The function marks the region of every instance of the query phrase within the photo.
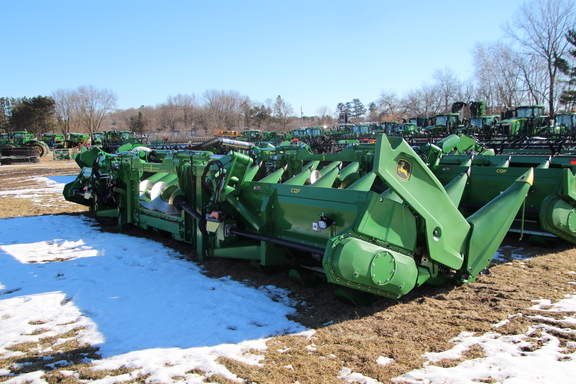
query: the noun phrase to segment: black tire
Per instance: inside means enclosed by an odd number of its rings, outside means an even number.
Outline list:
[[[44,156],[48,155],[51,151],[50,147],[46,144],[42,142],[43,143],[41,143],[44,149]]]
[[[21,147],[17,148],[12,148],[11,152],[11,156],[29,157],[33,157],[38,156],[38,152],[37,148],[33,147]]]
[[[3,165],[8,165],[12,164],[12,163],[11,159],[1,158],[0,160],[0,164]]]
[[[10,144],[3,145],[5,146],[0,147],[0,152],[1,156],[12,156],[12,151],[14,148],[14,146]]]
[[[49,149],[47,150],[42,144],[38,143],[34,143],[30,145],[30,147],[36,149],[35,157],[36,156],[37,156],[41,157],[46,156],[49,151]]]

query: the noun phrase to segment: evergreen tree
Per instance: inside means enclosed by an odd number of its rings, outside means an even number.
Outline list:
[[[13,105],[8,121],[11,130],[16,131],[25,130],[34,135],[39,137],[42,133],[54,131],[54,113],[55,101],[50,97],[38,96],[29,99],[25,97]]]
[[[347,102],[346,101],[345,106],[344,112],[351,114],[352,112],[352,104],[351,102]]]
[[[368,104],[369,120],[371,121],[375,121],[377,120],[378,112],[378,107],[376,103],[375,102],[371,102]]]
[[[251,112],[253,119],[253,125],[259,129],[260,128],[268,121],[270,120],[271,116],[270,110],[263,105],[259,105],[261,106],[255,106],[251,108]]]
[[[341,102],[337,104],[336,108],[339,113],[346,113],[352,118],[360,118],[364,116],[367,110],[363,103],[357,98],[352,100],[352,102],[348,102],[344,103]]]
[[[561,58],[557,58],[555,62],[556,67],[565,75],[568,77],[567,83],[569,88],[563,92],[560,97],[560,103],[573,107],[576,105],[576,66],[571,66],[568,60]],[[576,31],[575,29],[567,31],[566,38],[573,48],[568,51],[573,60],[576,59]]]
[[[139,111],[137,117],[132,116],[131,118],[130,116],[130,122],[129,126],[132,131],[138,134],[142,134],[146,132],[146,122],[141,111]]]
[[[362,118],[365,114],[367,110],[363,103],[358,99],[357,98],[352,100],[351,113],[353,118],[358,118],[356,119]]]
[[[337,104],[336,108],[339,113],[346,113],[351,114],[353,110],[353,104],[350,102],[343,103],[341,102]]]

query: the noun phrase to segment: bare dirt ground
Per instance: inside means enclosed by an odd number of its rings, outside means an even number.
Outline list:
[[[246,366],[236,361],[221,359],[230,371],[249,382],[260,383],[343,383],[338,377],[342,365],[385,384],[402,374],[422,367],[424,353],[445,351],[453,346],[449,341],[464,331],[482,333],[494,331],[493,325],[507,319],[511,315],[519,314],[497,330],[502,335],[524,334],[534,321],[529,317],[537,313],[529,308],[534,304],[531,300],[543,299],[560,300],[565,294],[574,294],[573,275],[569,273],[575,270],[576,252],[573,245],[564,243],[550,248],[540,248],[523,241],[519,242],[516,234],[507,236],[504,245],[523,248],[522,253],[532,256],[527,260],[513,260],[490,266],[487,274],[481,274],[476,282],[467,285],[437,287],[423,286],[398,300],[380,298],[369,306],[357,307],[338,299],[334,294],[335,286],[323,284],[319,287],[309,288],[290,280],[285,273],[268,274],[252,268],[243,261],[215,259],[204,263],[204,267],[212,277],[228,276],[243,281],[247,279],[257,285],[274,285],[291,290],[293,298],[303,303],[294,319],[304,325],[316,330],[312,341],[304,337],[284,336],[271,339],[263,367]],[[73,161],[57,161],[44,159],[38,164],[0,166],[0,191],[37,187],[34,176],[44,176],[77,174],[79,169]],[[61,196],[55,196],[49,205],[29,199],[0,196],[0,218],[61,213],[88,214],[85,207],[67,203]],[[155,239],[181,252],[195,262],[190,246],[159,236]],[[565,343],[576,342],[576,332],[557,334],[566,350],[572,350]],[[55,369],[44,378],[49,382],[63,382]],[[469,349],[466,358],[482,357],[482,349]],[[150,237],[151,233],[144,233],[138,229],[127,229],[129,235]],[[381,356],[394,359],[393,363],[383,366],[375,362]],[[434,364],[452,367],[461,361],[445,360]],[[225,383],[230,381],[212,376],[210,380]],[[0,359],[0,369],[8,364]],[[77,369],[81,372],[87,370],[80,364]],[[114,227],[102,229],[114,231]]]

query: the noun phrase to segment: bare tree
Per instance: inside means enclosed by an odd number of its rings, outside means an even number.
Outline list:
[[[177,106],[180,111],[180,115],[181,119],[182,129],[186,131],[190,131],[194,130],[195,116],[197,112],[198,108],[198,103],[194,94],[189,95],[185,95],[179,94],[170,101]]]
[[[460,87],[456,94],[456,101],[462,101],[467,102],[474,99],[473,98],[474,94],[475,94],[476,88],[474,82],[471,79],[460,82]]]
[[[263,105],[264,103],[265,108],[269,109],[271,111],[273,110],[274,102],[274,100],[270,98],[266,98],[268,99],[265,99]]]
[[[556,88],[558,81],[558,68],[554,65],[557,58],[561,57],[567,53],[568,43],[565,36],[569,29],[573,28],[576,23],[575,5],[573,0],[534,0],[522,4],[514,18],[513,24],[507,23],[502,27],[506,36],[521,47],[523,54],[534,57],[530,62],[534,63],[542,61],[546,69],[547,91],[546,99],[550,115],[554,115],[556,100]],[[534,89],[539,88],[534,85]]]
[[[316,113],[319,118],[319,124],[325,126],[329,126],[333,124],[332,110],[327,106],[322,106],[317,109]]]
[[[522,83],[522,91],[521,98],[531,104],[544,104],[548,99],[550,83],[548,82],[547,67],[546,63],[538,57],[518,54],[519,55],[515,55],[515,63],[519,70],[520,75],[520,79]]]
[[[378,118],[381,121],[391,121],[398,120],[400,115],[403,115],[400,106],[400,101],[395,92],[391,91],[386,91],[382,90],[375,104],[376,104],[377,108]]]
[[[484,101],[489,105],[500,105],[504,104],[500,98],[500,93],[498,90],[500,82],[507,83],[502,80],[507,72],[503,70],[499,70],[498,62],[496,59],[503,57],[493,52],[497,50],[496,43],[492,44],[480,43],[477,42],[473,50],[473,55],[474,75],[477,85],[475,99]],[[502,75],[501,77],[497,75]]]
[[[404,115],[407,115],[408,117],[427,116],[427,112],[423,112],[423,104],[421,99],[419,90],[409,90],[402,97],[399,101],[399,107]]]
[[[474,46],[473,56],[476,84],[477,84],[476,99],[486,101],[487,105],[496,106],[506,109],[513,108],[526,100],[526,85],[522,80],[521,55],[515,51],[511,46],[500,42],[482,44],[478,43]]]
[[[74,90],[62,89],[52,92],[52,97],[55,102],[55,116],[57,123],[60,128],[62,133],[65,135],[75,130],[79,130],[78,95]]]
[[[283,131],[285,131],[287,126],[291,120],[290,118],[294,113],[292,106],[283,99],[279,94],[273,105],[273,114],[278,121]]]
[[[178,131],[178,125],[182,119],[182,115],[181,111],[179,107],[172,96],[169,96],[166,102],[161,104],[157,106],[159,122],[159,128],[163,131],[168,131],[173,132]]]
[[[81,86],[75,91],[78,99],[78,115],[81,124],[87,133],[91,135],[95,132],[99,131],[106,115],[116,107],[117,97],[111,90],[105,89],[100,90],[90,85],[88,86]]]
[[[434,71],[433,77],[435,81],[434,85],[438,92],[442,102],[442,108],[444,113],[450,112],[452,103],[461,100],[457,100],[457,96],[461,91],[461,82],[450,68],[447,67],[442,70],[438,69]]]
[[[419,89],[408,92],[406,96],[402,100],[401,105],[404,111],[412,116],[429,117],[444,110],[444,102],[440,91],[437,86],[427,83],[423,83]]]
[[[108,114],[109,127],[110,126],[117,130],[130,130],[130,122],[132,118],[138,114],[138,110],[134,108],[130,108],[125,110],[117,110]]]
[[[235,91],[229,91],[207,90],[203,95],[202,113],[198,116],[200,125],[206,132],[222,130],[237,129],[243,125],[242,105],[246,98]]]

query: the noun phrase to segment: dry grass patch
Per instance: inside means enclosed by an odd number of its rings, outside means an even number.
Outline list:
[[[25,357],[14,357],[6,359],[0,359],[0,367],[9,371],[9,375],[0,376],[0,381],[5,381],[15,376],[38,371],[44,371],[49,372],[64,368],[68,369],[86,360],[99,359],[98,348],[87,345],[70,344],[69,348],[76,347],[73,349],[67,349],[63,348],[56,352],[47,352],[42,353],[38,352],[38,343],[24,343],[9,348],[9,350],[18,351],[25,353]]]
[[[457,366],[466,360],[470,360],[478,358],[484,358],[485,354],[483,348],[479,345],[475,344],[462,353],[461,357],[457,359],[444,359],[434,362],[430,362],[430,365],[437,366],[444,368],[452,368]]]
[[[64,333],[53,336],[41,338],[36,342],[31,342],[21,343],[6,347],[6,350],[24,353],[24,356],[18,357],[13,357],[0,359],[0,368],[4,369],[8,371],[7,375],[0,376],[0,381],[5,381],[16,376],[38,371],[52,372],[64,368],[68,369],[73,366],[84,363],[87,360],[99,359],[102,357],[98,353],[98,348],[85,344],[80,344],[77,339],[79,332],[83,330],[83,327],[77,327]],[[42,328],[32,333],[35,334],[41,334],[49,331]],[[34,321],[33,324],[43,324],[43,321]]]

